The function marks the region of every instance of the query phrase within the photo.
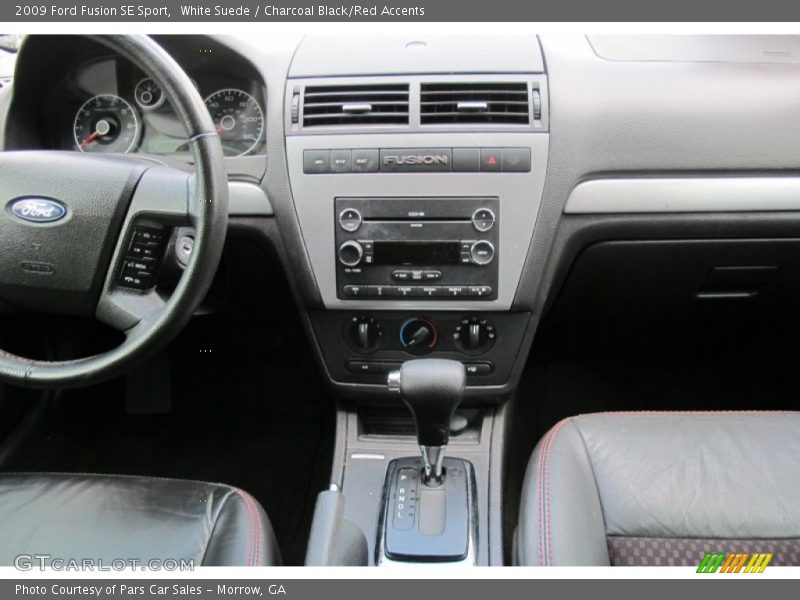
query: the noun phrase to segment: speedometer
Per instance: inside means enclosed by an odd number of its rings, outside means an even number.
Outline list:
[[[127,101],[114,94],[101,94],[91,98],[80,107],[76,114],[73,127],[74,133],[74,138],[77,149],[83,152],[98,152],[127,153],[133,149],[139,137],[140,127],[136,112]]]
[[[261,140],[263,134],[264,124],[263,112],[259,104],[250,94],[238,89],[223,89],[215,92],[204,100],[221,140],[225,156],[242,156],[251,152]]]

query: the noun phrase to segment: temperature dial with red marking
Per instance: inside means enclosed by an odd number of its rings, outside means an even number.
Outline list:
[[[399,334],[399,340],[401,345],[406,352],[417,355],[421,355],[429,353],[436,347],[438,340],[438,333],[436,327],[433,322],[426,318],[422,317],[413,317],[406,320],[401,324]]]

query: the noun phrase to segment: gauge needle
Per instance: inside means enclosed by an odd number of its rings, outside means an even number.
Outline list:
[[[220,134],[224,133],[226,131],[223,125],[220,123],[221,124],[217,125],[216,130],[217,133]]]
[[[85,137],[80,143],[80,147],[82,148],[90,144],[96,140],[101,134],[96,130]]]

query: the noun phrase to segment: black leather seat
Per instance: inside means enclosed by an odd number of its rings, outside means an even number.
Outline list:
[[[728,412],[650,413],[596,413],[564,419],[541,439],[530,461],[524,485],[516,543],[516,562],[526,565],[698,565],[707,552],[757,552],[774,553],[770,565],[800,565],[800,412]]]
[[[248,493],[226,485],[171,479],[123,476],[52,474],[15,474],[0,474],[0,565],[11,566],[18,555],[46,555],[63,561],[91,559],[110,566],[113,560],[136,560],[146,566],[150,560],[194,561],[195,566],[237,566],[278,564],[280,560],[271,526],[262,508]]]

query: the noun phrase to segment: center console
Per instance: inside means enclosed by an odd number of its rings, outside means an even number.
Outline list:
[[[514,304],[541,203],[548,152],[548,87],[541,53],[536,38],[486,39],[476,46],[474,38],[359,39],[333,60],[323,41],[310,37],[300,44],[291,66],[284,97],[286,156],[295,214],[319,299],[306,309],[311,333],[327,378],[342,400],[332,489],[323,495],[356,536],[334,531],[317,537],[363,539],[368,563],[439,562],[491,563],[489,547],[498,548],[499,522],[492,523],[488,509],[491,495],[489,466],[502,437],[494,438],[502,403],[512,392],[530,345],[531,312]],[[452,411],[461,403],[468,423],[444,454]],[[419,409],[426,401],[450,409],[446,418]],[[426,429],[444,436],[436,445],[423,440]],[[414,428],[408,428],[408,411],[401,400],[412,410]],[[321,514],[315,523],[333,522]]]

